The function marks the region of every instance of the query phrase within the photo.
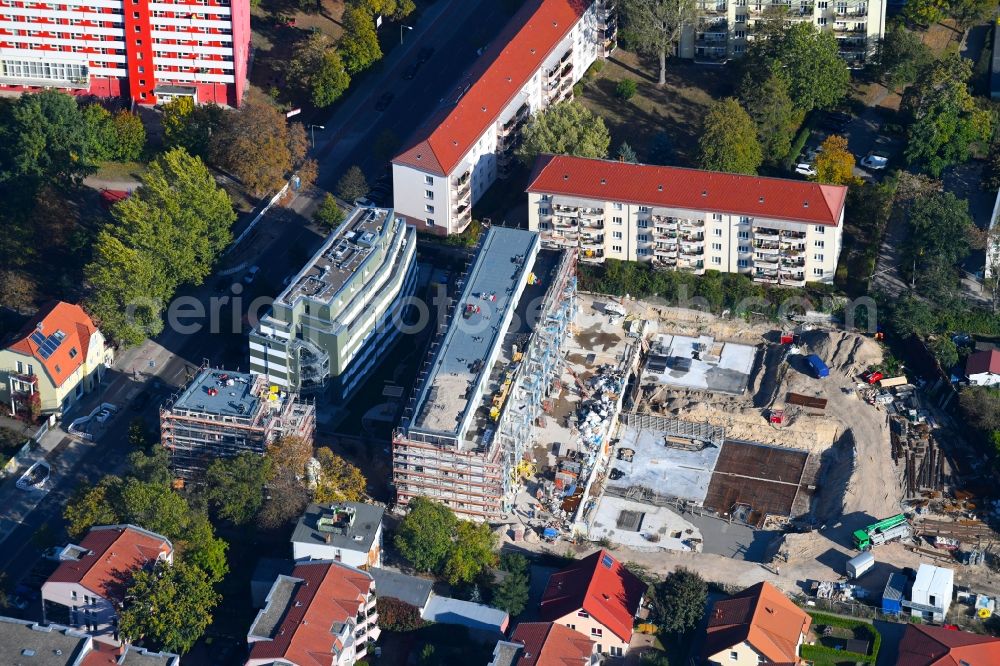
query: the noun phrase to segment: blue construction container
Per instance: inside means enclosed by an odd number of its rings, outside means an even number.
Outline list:
[[[824,378],[829,376],[829,368],[819,356],[815,354],[809,354],[805,359],[808,364],[817,378]]]
[[[890,575],[885,587],[882,598],[882,613],[887,614],[899,615],[902,611],[902,602],[905,597],[907,579],[902,573],[894,573]]]

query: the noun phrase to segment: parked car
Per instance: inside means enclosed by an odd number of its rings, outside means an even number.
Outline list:
[[[391,104],[394,98],[394,94],[391,92],[386,92],[379,97],[376,103],[375,107],[376,111],[381,112],[385,111]]]
[[[811,177],[817,174],[816,170],[811,164],[803,162],[796,165],[795,169],[795,173]]]
[[[254,265],[249,268],[247,272],[243,278],[243,282],[248,285],[253,283],[256,277],[260,270],[259,266]]]
[[[861,165],[866,168],[872,170],[881,170],[886,168],[888,161],[888,157],[877,153],[870,153],[861,160]]]

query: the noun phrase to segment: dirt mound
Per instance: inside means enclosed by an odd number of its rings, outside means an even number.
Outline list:
[[[882,361],[882,350],[878,343],[872,339],[853,333],[841,331],[811,330],[802,334],[801,339],[811,353],[815,353],[831,368],[848,375],[856,374],[871,365],[876,365]]]

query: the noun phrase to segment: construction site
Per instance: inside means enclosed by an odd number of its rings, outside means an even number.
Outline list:
[[[576,253],[540,251],[537,233],[494,227],[487,232],[449,310],[447,319],[431,344],[412,397],[393,436],[393,475],[398,505],[405,506],[412,497],[422,496],[441,501],[462,517],[493,522],[507,521],[523,476],[531,471],[526,458],[560,370],[560,362],[576,307]]]
[[[160,409],[161,444],[169,450],[172,472],[183,482],[196,480],[214,459],[230,458],[247,451],[263,455],[268,445],[283,436],[295,436],[312,442],[315,426],[315,407],[312,402],[299,400],[297,396],[269,383],[265,376],[211,368],[204,364],[189,385],[166,401]]]

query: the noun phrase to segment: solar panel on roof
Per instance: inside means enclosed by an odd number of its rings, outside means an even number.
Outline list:
[[[30,338],[35,344],[40,345],[44,343],[46,339],[44,335],[40,331],[36,331],[31,334]]]
[[[608,555],[604,555],[601,562],[604,567],[611,569],[613,564],[613,559]]]

